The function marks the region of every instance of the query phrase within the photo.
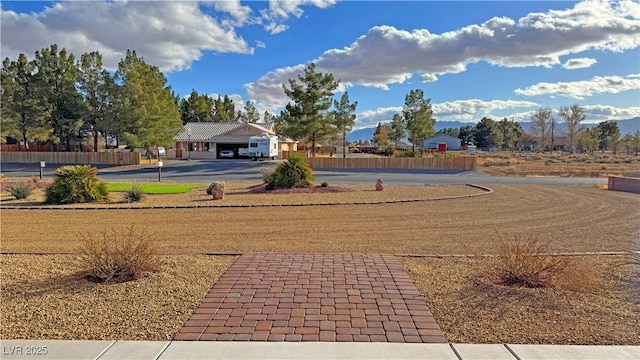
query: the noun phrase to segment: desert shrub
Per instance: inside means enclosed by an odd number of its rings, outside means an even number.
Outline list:
[[[28,198],[31,194],[32,188],[30,184],[22,182],[14,184],[13,184],[8,187],[8,190],[11,194],[13,196],[17,199],[24,199]]]
[[[206,192],[208,195],[212,195],[214,189],[219,189],[224,191],[225,187],[225,183],[221,181],[217,181],[213,182],[207,187]]]
[[[499,282],[505,285],[509,285],[533,288],[540,287],[551,287],[555,281],[559,279],[569,268],[573,267],[573,263],[568,257],[560,256],[555,256],[551,254],[547,245],[539,242],[536,237],[532,236],[524,238],[520,235],[516,235],[511,243],[506,241],[498,235],[501,245],[500,250],[495,263],[494,272]]]
[[[329,186],[328,182],[324,181],[326,182],[322,182],[321,185],[323,187],[328,187]]]
[[[138,202],[142,200],[143,199],[145,195],[144,191],[142,187],[136,184],[133,184],[130,188],[125,191],[125,201],[128,203]]]
[[[62,166],[55,171],[53,184],[46,189],[46,203],[55,204],[61,204],[82,203],[102,200],[108,196],[108,191],[105,183],[99,180],[97,176],[97,168],[85,165],[79,165],[77,166]]]
[[[314,177],[311,169],[302,155],[294,153],[288,157],[286,161],[282,162],[272,171],[262,171],[263,179],[267,185],[267,189],[270,190],[281,188],[307,187],[313,185]]]
[[[153,237],[146,235],[144,231],[138,233],[131,227],[119,231],[113,230],[109,232],[104,230],[97,239],[90,234],[84,238],[80,250],[80,260],[79,265],[82,271],[86,272],[88,278],[97,282],[123,282],[138,279],[152,273],[160,270],[162,263],[156,247],[153,242]]]

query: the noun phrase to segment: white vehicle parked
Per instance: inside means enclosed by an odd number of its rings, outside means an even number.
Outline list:
[[[278,156],[278,143],[277,136],[266,133],[262,133],[262,134],[258,136],[254,136],[250,137],[249,142],[249,147],[248,156],[253,158],[253,160],[257,160],[260,158],[269,158],[273,160]]]

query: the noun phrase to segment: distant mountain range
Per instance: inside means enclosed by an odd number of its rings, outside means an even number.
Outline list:
[[[640,117],[634,117],[636,118],[621,120],[615,120],[620,130],[621,135],[628,134],[632,134],[637,131],[640,131]],[[371,140],[375,131],[375,127],[371,127],[369,128],[365,128],[353,131],[347,135],[347,141],[354,142]],[[436,121],[435,128],[435,132],[447,128],[458,128],[469,125],[474,127],[475,123],[471,123],[455,121]],[[520,124],[525,132],[529,131],[532,122],[521,122]],[[564,123],[558,123],[558,131],[564,131]],[[597,124],[585,124],[586,127],[591,128],[597,126]]]

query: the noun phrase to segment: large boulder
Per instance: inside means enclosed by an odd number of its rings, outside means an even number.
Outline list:
[[[212,195],[212,199],[215,200],[219,200],[224,198],[224,195],[225,183],[221,181],[213,181],[206,190],[208,195]]]

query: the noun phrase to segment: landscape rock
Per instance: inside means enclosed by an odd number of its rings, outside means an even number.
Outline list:
[[[375,184],[375,190],[378,191],[383,191],[384,187],[384,184],[382,179],[378,178]]]

